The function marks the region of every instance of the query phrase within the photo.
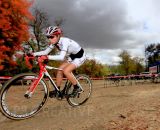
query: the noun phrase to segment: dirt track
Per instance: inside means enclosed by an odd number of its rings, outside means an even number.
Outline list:
[[[93,83],[93,92],[92,97],[85,105],[75,108],[69,106],[65,99],[61,101],[57,101],[56,99],[49,99],[46,106],[44,107],[42,111],[32,118],[26,120],[16,121],[11,120],[6,118],[0,114],[0,129],[3,130],[160,130],[160,84],[148,84],[136,86],[131,86],[113,87],[103,88],[103,82],[97,81]]]

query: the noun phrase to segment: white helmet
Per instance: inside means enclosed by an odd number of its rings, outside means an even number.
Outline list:
[[[46,31],[46,36],[57,35],[62,34],[62,30],[57,26],[51,26],[47,28]]]

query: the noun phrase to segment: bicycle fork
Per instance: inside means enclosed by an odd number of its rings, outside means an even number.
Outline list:
[[[35,77],[36,78],[32,80],[35,80],[33,81],[24,95],[24,97],[29,98],[31,98],[34,92],[34,91],[38,85],[41,79],[42,79],[44,75],[45,74],[41,72],[38,77],[39,78]]]

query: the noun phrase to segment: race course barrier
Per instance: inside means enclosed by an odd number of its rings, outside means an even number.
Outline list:
[[[144,74],[142,75],[135,75],[119,76],[109,76],[94,78],[96,77],[90,77],[91,80],[103,80],[104,82],[104,87],[111,86],[119,86],[132,85],[141,83],[142,84],[146,82],[149,82],[160,83],[160,75],[154,74],[150,75],[146,74],[146,75]],[[0,76],[0,85],[1,87],[3,83],[4,84],[5,82],[11,78],[13,77],[10,76]],[[53,78],[54,80],[56,79],[54,78]],[[66,79],[65,77],[64,79]]]
[[[142,84],[151,82],[154,83],[160,83],[160,76],[157,74],[144,74],[142,75],[135,75],[119,76],[110,76],[104,77],[104,87],[111,86],[118,86],[133,85]]]

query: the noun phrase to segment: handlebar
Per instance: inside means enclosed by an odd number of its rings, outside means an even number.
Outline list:
[[[43,56],[40,56],[36,57],[38,56],[34,57],[36,56],[31,56],[25,55],[25,60],[26,64],[30,70],[31,69],[33,68],[33,60],[37,61],[40,68],[41,69],[45,68],[46,67],[48,69],[63,70],[55,67],[48,66],[46,65],[48,62],[48,60],[43,60],[41,57]]]
[[[36,57],[32,55],[26,55],[25,53],[25,62],[29,69],[32,69],[33,65],[33,62],[34,60],[37,61],[40,68],[43,66],[47,66],[45,65],[49,62],[48,61],[47,59],[43,59],[42,56],[38,56],[38,58],[36,55]]]

